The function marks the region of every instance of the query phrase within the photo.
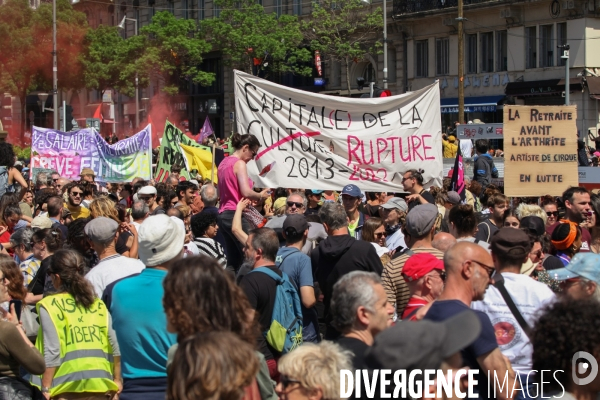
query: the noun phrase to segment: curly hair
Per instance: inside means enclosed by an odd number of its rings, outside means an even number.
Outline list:
[[[212,213],[200,213],[192,216],[191,221],[191,227],[194,237],[201,237],[205,234],[207,229],[212,225],[217,224],[217,215]]]
[[[19,267],[13,259],[9,256],[4,254],[0,254],[0,268],[6,280],[8,280],[7,290],[12,299],[23,300],[27,294],[27,290],[24,285],[24,277]]]
[[[245,341],[255,347],[258,330],[258,325],[253,321],[248,319],[248,313],[251,307],[241,288],[236,285],[215,259],[201,255],[180,260],[173,264],[163,282],[164,291],[163,304],[169,322],[176,331],[180,342],[187,337],[199,332],[220,331],[229,331],[237,334]]]
[[[90,213],[92,218],[103,217],[109,218],[115,221],[120,224],[121,220],[119,219],[119,215],[114,202],[107,197],[100,197],[93,200],[90,205]]]
[[[195,334],[180,342],[176,352],[168,377],[168,385],[166,393],[166,400],[193,400],[197,399],[212,400],[240,400],[244,394],[244,388],[251,384],[259,369],[259,361],[251,345],[243,341],[232,332],[215,331]]]
[[[533,346],[532,363],[532,370],[553,370],[555,379],[546,379],[544,389],[549,391],[562,389],[558,381],[569,391],[568,385],[572,371],[572,359],[575,353],[583,351],[596,355],[600,344],[600,303],[594,299],[576,300],[565,298],[560,301],[552,302],[537,321],[532,332],[531,341]],[[536,374],[536,380],[542,381],[540,374]]]
[[[5,142],[0,143],[0,166],[4,166],[8,169],[13,167],[15,162],[15,155],[12,144]]]

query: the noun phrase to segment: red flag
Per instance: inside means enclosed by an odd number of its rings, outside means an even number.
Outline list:
[[[102,107],[102,103],[100,103],[94,113],[93,118],[103,120],[102,112],[101,107]]]

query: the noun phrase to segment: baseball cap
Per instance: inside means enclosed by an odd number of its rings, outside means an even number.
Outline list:
[[[507,227],[503,227],[496,232],[492,237],[490,248],[494,254],[499,255],[504,254],[508,254],[512,257],[523,257],[523,259],[531,252],[531,245],[529,237],[523,230]]]
[[[303,214],[291,214],[286,217],[283,224],[282,228],[286,235],[290,237],[296,237],[302,235],[309,227],[306,218]]]
[[[347,195],[358,198],[362,197],[362,195],[361,191],[356,185],[350,184],[344,187],[341,193],[341,195]]]
[[[52,226],[52,221],[46,216],[36,216],[31,222],[31,228],[36,229],[34,228],[43,229],[51,228]],[[14,228],[18,229],[17,227]]]
[[[314,194],[321,194],[325,191],[321,190],[316,190],[315,189],[311,190],[311,193]]]
[[[150,185],[146,185],[148,186],[144,186],[138,190],[137,194],[140,195],[156,195],[157,193],[157,191],[155,187]]]
[[[185,234],[185,230],[181,230],[177,223],[164,214],[147,217],[140,226],[138,233],[138,239],[139,243],[138,252],[140,260],[147,266],[151,267],[161,265],[177,257],[183,250]]]
[[[416,206],[407,214],[405,226],[406,231],[412,236],[421,237],[431,230],[435,223],[438,215],[438,210],[436,205],[427,203],[429,204],[421,204]]]
[[[454,142],[456,141],[456,138],[453,136],[448,136],[448,141],[453,143]]]
[[[465,348],[472,343],[479,337],[481,330],[481,324],[476,314],[471,310],[466,310],[441,322],[425,320],[398,323],[392,327],[383,331],[376,336],[373,346],[366,351],[365,360],[367,368],[372,369],[413,370],[437,369],[443,360]]]
[[[435,269],[444,270],[444,262],[429,253],[413,254],[405,263],[404,267],[402,269],[402,274],[406,282],[411,282],[416,281]]]
[[[520,222],[520,228],[525,228],[527,229],[537,236],[542,236],[545,232],[545,225],[543,219],[537,216],[531,215],[522,218]]]
[[[83,168],[81,171],[80,176],[91,175],[95,177],[96,176],[94,171],[90,168]]]
[[[600,270],[597,265],[600,265],[600,255],[593,253],[578,253],[573,257],[568,265],[563,268],[557,269],[549,272],[551,278],[560,281],[578,277],[582,277],[600,284]]]
[[[380,206],[383,208],[386,209],[399,209],[404,212],[408,211],[408,206],[404,199],[398,197],[394,197],[390,199],[384,204]]]
[[[92,242],[105,242],[109,240],[114,238],[117,232],[119,225],[117,222],[112,219],[105,217],[98,217],[93,219],[85,225],[84,232]]]
[[[454,205],[458,204],[461,202],[461,198],[459,194],[455,191],[449,191],[447,194],[448,198],[448,202]]]

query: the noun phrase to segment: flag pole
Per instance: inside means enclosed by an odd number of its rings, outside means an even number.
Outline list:
[[[215,160],[215,150],[216,144],[217,143],[213,142],[212,147],[212,156],[211,175],[211,184],[215,185],[214,184],[214,178]]]

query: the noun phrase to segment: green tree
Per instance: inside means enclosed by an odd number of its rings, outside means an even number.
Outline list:
[[[164,91],[169,94],[175,94],[179,92],[183,84],[190,82],[203,85],[210,85],[215,79],[215,74],[198,69],[203,59],[203,54],[211,50],[211,46],[201,37],[194,20],[177,18],[167,11],[155,14],[150,24],[141,28],[139,36],[134,36],[127,39],[126,54],[136,62],[127,64],[121,75],[128,76],[137,69],[144,79],[157,75],[161,76],[165,84]]]
[[[221,10],[219,16],[202,22],[202,30],[214,48],[219,50],[225,55],[224,62],[231,67],[253,74],[266,76],[282,72],[290,72],[307,76],[312,73],[312,68],[305,64],[311,59],[311,52],[302,45],[304,39],[297,16],[285,14],[279,16],[274,12],[267,13],[262,5],[253,0],[216,0],[215,5]]]
[[[306,38],[310,41],[311,49],[320,51],[322,55],[336,61],[342,62],[346,72],[346,82],[348,93],[350,93],[350,77],[349,70],[352,62],[364,59],[365,55],[370,53],[380,54],[382,45],[378,39],[383,26],[383,13],[380,7],[375,9],[371,6],[367,5],[361,0],[320,0],[320,2],[314,2],[311,18],[305,21],[303,25]]]
[[[121,75],[124,65],[125,41],[119,34],[116,27],[105,26],[101,25],[96,29],[90,29],[85,38],[85,51],[81,54],[80,59],[84,68],[84,73],[85,87],[89,89],[94,89],[103,94],[107,89],[121,87]]]
[[[27,0],[8,0],[0,6],[0,86],[0,90],[10,93],[19,98],[22,109],[22,116],[20,134],[24,133],[26,114],[26,95],[34,89],[52,90],[52,4],[42,3],[36,11],[32,9]],[[59,90],[82,87],[82,70],[77,57],[82,48],[87,26],[85,14],[73,10],[69,0],[57,0],[57,40],[58,84]]]

